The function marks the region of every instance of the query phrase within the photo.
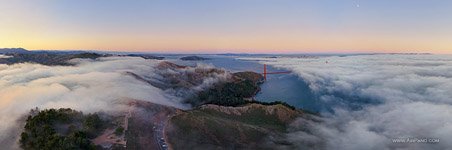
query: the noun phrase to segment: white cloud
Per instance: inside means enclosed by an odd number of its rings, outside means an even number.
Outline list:
[[[262,62],[278,67],[291,70],[308,83],[310,88],[324,104],[331,107],[335,110],[334,114],[323,113],[327,121],[311,129],[322,139],[326,139],[327,149],[446,149],[452,147],[452,109],[452,56],[448,55],[361,55],[357,56],[337,57],[321,57],[316,59],[288,58],[257,58]],[[440,138],[440,142],[435,144],[415,143],[404,144],[392,143],[391,139],[400,137],[423,138]]]
[[[11,58],[11,56],[1,55],[0,53],[0,59],[7,58]]]
[[[151,77],[155,76],[154,66],[161,61],[153,60],[147,60],[140,58],[118,57],[109,57],[107,58],[101,58],[96,61],[82,60],[84,59],[72,60],[77,66],[46,66],[26,63],[10,65],[0,65],[0,142],[3,144],[11,144],[11,135],[7,133],[22,127],[16,125],[16,120],[34,107],[45,108],[58,108],[67,107],[86,112],[109,111],[115,111],[120,110],[126,106],[119,104],[121,100],[134,99],[147,101],[179,108],[188,108],[188,106],[180,103],[182,98],[170,95],[158,88],[154,87],[147,83],[136,79],[124,72],[131,72],[144,77]]]

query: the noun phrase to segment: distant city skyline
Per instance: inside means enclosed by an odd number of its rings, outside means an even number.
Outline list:
[[[132,1],[114,0],[80,0],[76,1],[64,0],[55,1],[49,0],[0,0],[0,48],[15,47],[20,47],[31,50],[98,50],[170,53],[429,53],[452,54],[452,1],[430,0],[432,1],[418,0],[407,1],[401,0],[279,0],[226,0],[222,1],[202,0],[185,1],[181,0],[155,0],[151,1],[143,0]]]

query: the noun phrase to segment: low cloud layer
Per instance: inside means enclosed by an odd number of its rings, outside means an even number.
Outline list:
[[[327,149],[345,149],[349,150],[374,149],[449,149],[452,145],[452,56],[448,55],[361,55],[357,56],[308,58],[259,58],[260,62],[291,70],[308,83],[311,90],[316,94],[319,101],[326,106],[322,111],[326,119],[323,123],[310,127],[317,137],[312,139],[325,140]],[[394,143],[393,139],[405,139],[414,138],[422,139],[426,138],[439,139],[439,143]],[[298,137],[292,133],[289,137]]]
[[[12,56],[1,55],[0,53],[0,59],[5,58],[10,58]]]
[[[80,59],[72,61],[76,66],[48,66],[27,63],[10,65],[0,65],[0,141],[2,145],[9,144],[17,138],[17,134],[8,134],[11,132],[18,132],[22,127],[22,125],[17,125],[17,119],[26,114],[31,108],[38,107],[42,109],[49,108],[71,108],[85,112],[114,111],[124,109],[126,105],[121,105],[123,100],[131,99],[148,101],[155,103],[184,109],[190,107],[181,103],[182,98],[174,96],[146,82],[138,80],[126,72],[132,72],[142,77],[151,78],[155,75],[155,65],[161,61],[155,60],[146,60],[141,58],[123,57],[110,57],[106,58],[101,58],[95,61],[85,60]]]

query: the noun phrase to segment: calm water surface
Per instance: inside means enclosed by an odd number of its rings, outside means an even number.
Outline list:
[[[314,112],[319,112],[322,107],[317,98],[313,95],[308,86],[304,81],[297,76],[293,74],[278,74],[274,75],[267,75],[267,81],[261,85],[261,90],[255,97],[256,100],[266,102],[279,101],[283,101],[298,108]],[[260,73],[263,72],[263,65],[258,63],[255,61],[251,61],[239,60],[232,56],[227,56],[207,55],[201,57],[211,58],[211,60],[199,61],[182,61],[177,59],[183,56],[164,56],[174,62],[185,65],[194,66],[198,63],[210,64],[233,72],[244,71],[252,71]],[[282,71],[288,71],[286,70],[281,70],[267,65],[267,72]]]

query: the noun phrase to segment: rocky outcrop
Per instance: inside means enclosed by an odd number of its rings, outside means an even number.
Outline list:
[[[245,71],[243,72],[239,72],[233,73],[233,78],[236,80],[249,80],[253,82],[253,83],[260,84],[264,82],[264,78],[261,74],[254,72],[249,71]]]

